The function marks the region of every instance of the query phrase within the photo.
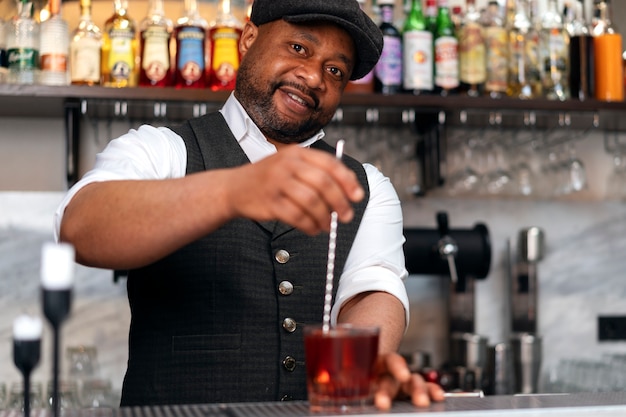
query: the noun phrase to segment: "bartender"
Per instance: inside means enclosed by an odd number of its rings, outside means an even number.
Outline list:
[[[341,223],[338,230],[335,267],[337,278],[331,322],[375,325],[381,327],[376,404],[380,409],[389,409],[394,398],[407,397],[420,407],[443,399],[443,390],[410,372],[404,360],[396,352],[408,322],[408,300],[403,281],[407,274],[404,265],[401,204],[389,180],[372,166],[347,157],[338,162],[333,148],[324,141],[323,127],[331,121],[348,81],[364,77],[379,60],[383,42],[380,30],[360,8],[356,0],[255,0],[249,21],[245,24],[238,47],[242,57],[235,90],[221,110],[168,129],[144,125],[114,140],[98,155],[95,167],[70,190],[55,215],[57,239],[74,244],[79,262],[94,267],[129,270],[127,285],[131,316],[128,365],[122,389],[122,406],[306,399],[306,391],[302,326],[322,322],[330,217],[335,210]]]

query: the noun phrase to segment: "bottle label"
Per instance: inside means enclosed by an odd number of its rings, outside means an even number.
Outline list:
[[[536,85],[541,83],[541,71],[539,49],[540,41],[538,31],[532,31],[527,34],[526,39],[525,52],[528,74],[528,79],[531,84]]]
[[[12,48],[7,50],[8,56],[8,68],[12,70],[33,70],[38,68],[39,58],[39,50],[32,48]]]
[[[507,38],[507,32],[504,28],[498,27],[488,27],[485,31],[486,54],[487,70],[487,77],[485,87],[487,91],[500,92],[506,91],[507,85],[507,72],[508,61]]]
[[[459,43],[459,55],[460,77],[461,81],[471,85],[481,84],[485,81],[487,76],[486,63],[486,54],[483,31],[480,25],[474,24],[468,24],[460,30]]]
[[[50,53],[50,54],[41,55],[40,62],[40,68],[42,71],[57,72],[66,72],[67,68],[67,63],[68,59],[67,55],[63,54],[54,54]]]
[[[235,79],[237,71],[239,67],[239,58],[238,45],[240,35],[237,29],[225,27],[216,29],[212,34],[212,56],[211,65],[214,76],[221,84],[226,85]]]
[[[568,54],[568,45],[564,33],[557,30],[555,31],[551,31],[546,35],[542,44],[544,45],[543,58],[543,69],[546,75],[543,80],[549,85],[548,78],[550,78],[554,82],[559,82],[561,78],[565,78],[567,56]]]
[[[177,67],[183,79],[188,83],[192,83],[198,81],[203,75],[205,68],[204,59],[205,33],[203,29],[198,27],[182,27],[177,35],[178,45],[178,52]]]
[[[422,90],[433,90],[433,36],[431,32],[427,31],[408,31],[403,34],[404,48],[404,58],[403,62],[404,66],[403,83],[405,89]]]
[[[401,85],[402,81],[402,47],[400,38],[389,36],[384,36],[384,46],[379,60],[375,68],[375,73],[377,77],[383,85]]]
[[[512,31],[510,35],[510,57],[508,65],[508,74],[509,80],[508,85],[516,95],[520,87],[528,84],[527,73],[528,62],[527,62],[525,37],[523,33]]]
[[[169,34],[166,28],[161,26],[149,26],[142,34],[143,44],[143,48],[141,60],[141,67],[148,79],[154,82],[158,82],[165,78],[170,68],[169,51]]]
[[[84,37],[72,43],[71,48],[71,56],[70,69],[72,82],[77,82],[98,83],[100,80],[100,73],[101,49],[99,40],[94,38]]]
[[[125,80],[129,80],[135,64],[134,59],[133,41],[134,33],[129,30],[123,30],[115,29],[110,32],[109,36],[111,41],[111,48],[107,65],[110,71],[111,77],[114,81]]]
[[[435,39],[435,83],[436,85],[445,89],[452,89],[459,86],[458,44],[458,42],[456,38],[452,36],[443,36]]]

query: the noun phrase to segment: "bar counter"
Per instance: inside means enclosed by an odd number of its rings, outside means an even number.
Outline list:
[[[480,398],[462,397],[447,398],[445,402],[432,404],[429,408],[416,408],[407,402],[396,402],[389,412],[370,411],[356,414],[345,413],[337,414],[311,413],[306,402],[242,403],[147,407],[100,408],[75,410],[62,410],[61,417],[323,417],[345,415],[368,417],[429,415],[427,417],[477,417],[481,416],[494,417],[516,416],[529,417],[621,417],[626,416],[626,392],[612,392],[610,393],[592,393],[502,396],[489,396]],[[16,410],[0,410],[0,417],[22,417],[23,413]],[[51,413],[47,410],[33,410],[30,417],[50,417]]]

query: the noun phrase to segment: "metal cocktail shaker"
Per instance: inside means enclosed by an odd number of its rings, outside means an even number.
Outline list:
[[[523,333],[513,335],[512,340],[513,359],[515,374],[515,393],[530,394],[538,392],[538,384],[542,358],[542,342],[539,336],[527,333]]]
[[[535,227],[528,227],[519,231],[518,235],[517,260],[513,276],[512,289],[512,332],[537,333],[537,306],[538,294],[537,263],[543,258],[544,246],[544,234],[541,228]]]
[[[538,227],[529,227],[520,230],[518,234],[517,251],[517,261],[514,270],[512,285],[512,333],[511,342],[515,379],[515,393],[529,394],[538,392],[538,383],[542,358],[542,349],[541,338],[538,334],[538,262],[542,260],[544,255],[544,231]]]

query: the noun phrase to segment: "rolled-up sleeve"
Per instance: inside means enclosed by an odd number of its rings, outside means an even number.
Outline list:
[[[409,302],[404,281],[408,274],[406,269],[403,248],[404,243],[402,210],[399,199],[389,179],[374,167],[368,164],[364,164],[368,179],[370,190],[370,199],[364,213],[363,218],[340,279],[335,302],[331,316],[332,323],[336,323],[339,312],[344,303],[356,295],[364,292],[381,291],[394,295],[404,306],[407,326],[409,322]]]
[[[87,185],[95,182],[119,180],[137,180],[175,178],[184,176],[186,168],[186,149],[182,138],[171,130],[164,127],[156,128],[149,125],[143,125],[136,130],[132,129],[127,133],[109,142],[103,151],[97,154],[95,166],[89,171],[68,191],[58,207],[54,215],[54,232],[55,238],[58,242],[62,219],[66,207],[77,192]]]

